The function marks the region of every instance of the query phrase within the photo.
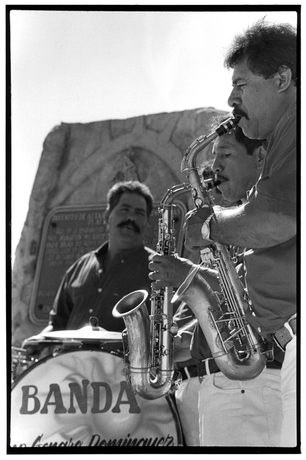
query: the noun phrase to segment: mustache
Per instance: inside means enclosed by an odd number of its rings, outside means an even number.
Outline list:
[[[242,110],[240,108],[236,108],[233,110],[233,114],[235,118],[236,116],[245,117],[248,121],[249,119],[249,118],[247,114]]]
[[[127,219],[119,224],[118,225],[119,228],[127,226],[131,226],[134,230],[136,233],[140,233],[140,230],[136,223],[132,220],[131,219]]]

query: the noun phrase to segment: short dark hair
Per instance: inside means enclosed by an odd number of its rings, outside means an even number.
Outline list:
[[[122,194],[127,193],[135,193],[145,198],[147,206],[147,216],[149,217],[152,211],[154,199],[148,187],[144,184],[138,181],[122,181],[124,182],[119,182],[113,185],[107,194],[107,207],[105,213],[105,219],[107,219],[112,210],[115,208],[119,201]]]
[[[251,156],[255,150],[263,144],[264,140],[251,139],[245,136],[240,126],[236,124],[236,127],[232,130],[230,134],[234,136],[236,141],[239,143],[244,145],[246,149],[246,153]],[[230,117],[221,117],[221,116],[214,119],[214,129],[215,129],[222,123]],[[227,134],[223,134],[223,136],[229,135]]]
[[[243,33],[235,37],[233,42],[226,54],[224,62],[224,66],[229,69],[246,59],[248,68],[255,74],[261,76],[266,79],[272,78],[279,70],[282,66],[286,66],[291,69],[293,82],[296,84],[297,36],[296,30],[292,25],[284,23],[278,24],[267,23],[263,17]]]

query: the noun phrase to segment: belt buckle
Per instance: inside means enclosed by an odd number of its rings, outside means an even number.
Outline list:
[[[290,324],[291,321],[296,318],[296,314],[289,318],[288,321],[283,324],[282,328],[277,331],[278,332],[274,334],[274,340],[275,342],[282,351],[285,352],[286,349],[285,348],[288,343],[292,340],[295,335],[293,329]],[[289,337],[287,337],[287,341],[281,343],[277,335],[279,331],[280,333],[283,328],[284,330],[284,327],[289,334]],[[283,335],[284,337],[284,332]]]
[[[290,320],[288,320],[285,324],[284,322],[284,327],[288,330],[291,337],[291,341],[294,336],[295,335],[292,328],[289,323],[291,319],[292,319],[294,318],[290,318]]]
[[[203,373],[201,373],[201,375],[198,375],[199,381],[200,385],[201,384],[205,376],[209,375],[211,374],[210,369],[210,368],[209,364],[212,359],[213,358],[207,358],[203,360],[201,360],[201,366],[204,366]],[[199,374],[200,374],[199,369],[198,370]]]
[[[182,369],[184,370],[187,377],[189,380],[191,377],[187,366]]]

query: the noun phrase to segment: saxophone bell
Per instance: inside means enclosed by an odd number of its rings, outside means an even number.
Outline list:
[[[228,378],[232,380],[249,380],[258,376],[262,371],[266,363],[265,349],[265,345],[261,337],[253,331],[243,315],[238,311],[227,306],[227,311],[222,310],[219,297],[212,289],[206,281],[198,272],[200,266],[195,267],[180,286],[173,297],[171,302],[183,301],[187,303],[193,311],[205,336],[214,359],[221,372]]]
[[[171,388],[172,369],[168,367],[163,369],[157,369],[151,366],[150,353],[150,320],[146,305],[146,301],[148,297],[148,292],[144,290],[136,290],[123,297],[115,306],[112,312],[113,316],[124,320],[126,328],[123,332],[124,357],[126,369],[126,376],[129,384],[135,392],[145,399],[156,399],[163,396],[169,392]]]

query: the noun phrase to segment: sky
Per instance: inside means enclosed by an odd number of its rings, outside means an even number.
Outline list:
[[[47,11],[42,4],[40,10],[21,8],[10,12],[11,44],[9,56],[11,68],[11,164],[12,203],[11,207],[12,239],[12,258],[19,241],[28,210],[30,196],[42,151],[44,140],[53,127],[61,123],[85,123],[113,119],[124,119],[137,116],[207,107],[214,107],[221,110],[230,110],[227,101],[231,88],[231,72],[223,67],[224,54],[233,37],[264,15],[270,21],[296,23],[296,12],[281,12],[281,4],[278,11],[255,11],[250,5],[248,11],[196,11],[144,11],[87,11],[57,10]]]

